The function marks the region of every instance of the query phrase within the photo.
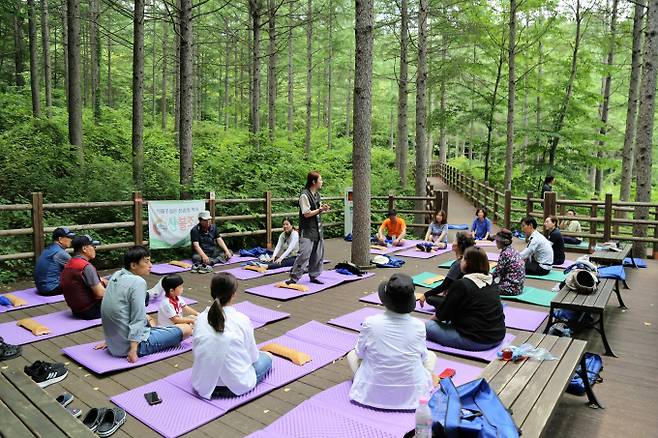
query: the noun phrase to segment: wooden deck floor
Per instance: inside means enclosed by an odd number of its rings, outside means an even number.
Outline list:
[[[656,287],[658,283],[658,262],[650,260],[648,269],[627,269],[631,290],[624,291],[624,299],[629,308],[625,311],[618,309],[613,298],[606,313],[609,340],[619,358],[604,357],[604,383],[595,386],[596,394],[606,407],[605,411],[587,408],[585,398],[564,394],[546,436],[579,437],[657,436],[658,424],[655,408],[658,403],[658,317]],[[21,367],[36,360],[66,362],[70,372],[66,380],[45,389],[54,397],[67,390],[77,398],[73,404],[86,412],[89,407],[110,406],[109,397],[192,366],[192,352],[134,369],[101,377],[96,376],[61,354],[60,348],[102,339],[102,329],[95,328],[23,346],[23,357],[0,363],[0,367]],[[240,437],[264,427],[312,395],[350,378],[347,363],[342,359],[297,381],[253,401],[197,429],[185,436]],[[277,336],[310,320],[322,322],[362,307],[358,298],[374,291],[378,283],[397,270],[377,269],[373,278],[339,286],[320,293],[286,302],[282,302],[240,293],[239,300],[249,300],[257,304],[290,313],[292,317],[256,330],[258,343]],[[184,273],[186,295],[200,301],[196,308],[201,309],[209,300],[209,275]],[[449,212],[451,223],[469,223],[474,211],[461,197],[451,192]],[[435,266],[451,257],[447,254],[428,260],[409,259],[401,270],[412,275],[424,271],[441,271]],[[159,435],[133,417],[114,436],[147,438]],[[65,304],[59,303],[0,315],[0,322],[40,315],[65,308]],[[335,262],[349,259],[349,244],[338,239],[326,241],[327,257]],[[593,331],[581,333],[578,337],[589,341],[588,351],[601,353],[603,349],[599,335]],[[252,285],[264,284],[283,279],[284,274],[272,277],[241,282],[240,292]],[[528,279],[529,285],[550,289],[551,283]],[[150,275],[149,284],[154,284],[159,277]],[[514,306],[533,308],[533,306],[513,302]],[[10,288],[15,289],[30,286],[18,284]],[[484,367],[483,363],[464,361]]]

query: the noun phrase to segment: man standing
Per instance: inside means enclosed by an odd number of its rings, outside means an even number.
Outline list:
[[[302,191],[299,200],[299,217],[300,221],[299,232],[300,236],[299,245],[299,252],[291,271],[290,279],[285,282],[289,284],[294,284],[300,279],[307,267],[311,283],[324,284],[318,278],[321,273],[324,255],[323,235],[322,224],[320,214],[329,211],[329,205],[321,203],[320,190],[323,184],[322,176],[316,171],[308,172],[306,186]]]
[[[521,224],[521,228],[526,237],[527,246],[520,254],[521,258],[525,260],[525,268],[526,274],[533,275],[546,275],[551,271],[553,263],[553,249],[550,243],[545,236],[536,230],[537,226],[536,220],[529,216],[522,219]]]
[[[216,227],[212,222],[212,217],[209,211],[203,211],[198,214],[199,223],[191,229],[190,233],[192,245],[192,260],[194,264],[191,272],[206,273],[212,272],[212,266],[217,263],[224,263],[233,255],[224,242]]]
[[[72,239],[76,235],[65,227],[59,227],[54,230],[52,236],[53,243],[44,250],[37,260],[34,272],[34,279],[38,294],[45,296],[52,296],[61,294],[60,277],[64,267],[71,257],[66,251],[67,248],[71,247]]]
[[[74,251],[74,256],[67,262],[61,275],[61,286],[64,297],[74,316],[81,319],[88,320],[100,318],[101,303],[108,280],[100,278],[95,267],[90,263],[96,257],[96,246],[101,243],[87,235],[74,237],[72,244]]]

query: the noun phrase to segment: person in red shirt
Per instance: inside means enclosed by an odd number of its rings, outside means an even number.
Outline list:
[[[100,318],[100,312],[101,302],[105,292],[106,280],[100,278],[95,267],[90,263],[96,257],[96,246],[101,243],[87,235],[75,237],[72,242],[74,253],[73,257],[67,262],[61,275],[61,286],[66,303],[71,309],[74,316],[78,318],[88,320]]]
[[[388,211],[388,217],[383,222],[379,228],[376,238],[380,244],[385,245],[387,240],[389,240],[393,246],[400,246],[404,244],[404,238],[406,234],[406,222],[401,218],[397,217],[397,213],[395,209]]]

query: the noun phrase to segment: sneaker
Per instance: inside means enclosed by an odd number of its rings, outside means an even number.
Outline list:
[[[214,272],[212,267],[208,265],[204,265],[204,266],[198,268],[197,272],[201,274],[213,273]]]
[[[64,407],[68,406],[74,399],[74,396],[68,393],[63,393],[56,398],[56,401]]]
[[[425,251],[425,246],[420,243],[418,243],[417,245],[416,243],[416,248],[421,251]]]
[[[193,265],[190,271],[192,273],[198,273],[201,266],[200,264],[193,264]]]
[[[38,360],[32,364],[24,367],[24,373],[31,377],[35,376],[39,373],[41,368],[47,365],[53,366],[61,368],[65,368],[65,365],[62,363],[49,363]]]
[[[32,379],[39,387],[44,388],[60,381],[67,377],[68,371],[62,364],[54,363],[42,363],[41,367],[32,375],[30,376]]]

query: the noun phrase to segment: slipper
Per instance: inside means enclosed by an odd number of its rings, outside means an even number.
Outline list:
[[[82,421],[84,425],[88,427],[92,432],[97,430],[98,427],[104,417],[105,413],[108,409],[106,408],[91,408],[87,413]]]
[[[6,360],[14,358],[20,355],[22,351],[22,347],[20,346],[9,344],[4,342],[4,338],[0,337],[0,360]]]
[[[68,393],[63,393],[56,398],[56,401],[64,407],[68,406],[74,399],[74,396]]]
[[[113,434],[125,422],[127,417],[126,413],[123,409],[119,408],[107,408],[102,420],[97,429],[96,432],[99,437],[107,437]]]

